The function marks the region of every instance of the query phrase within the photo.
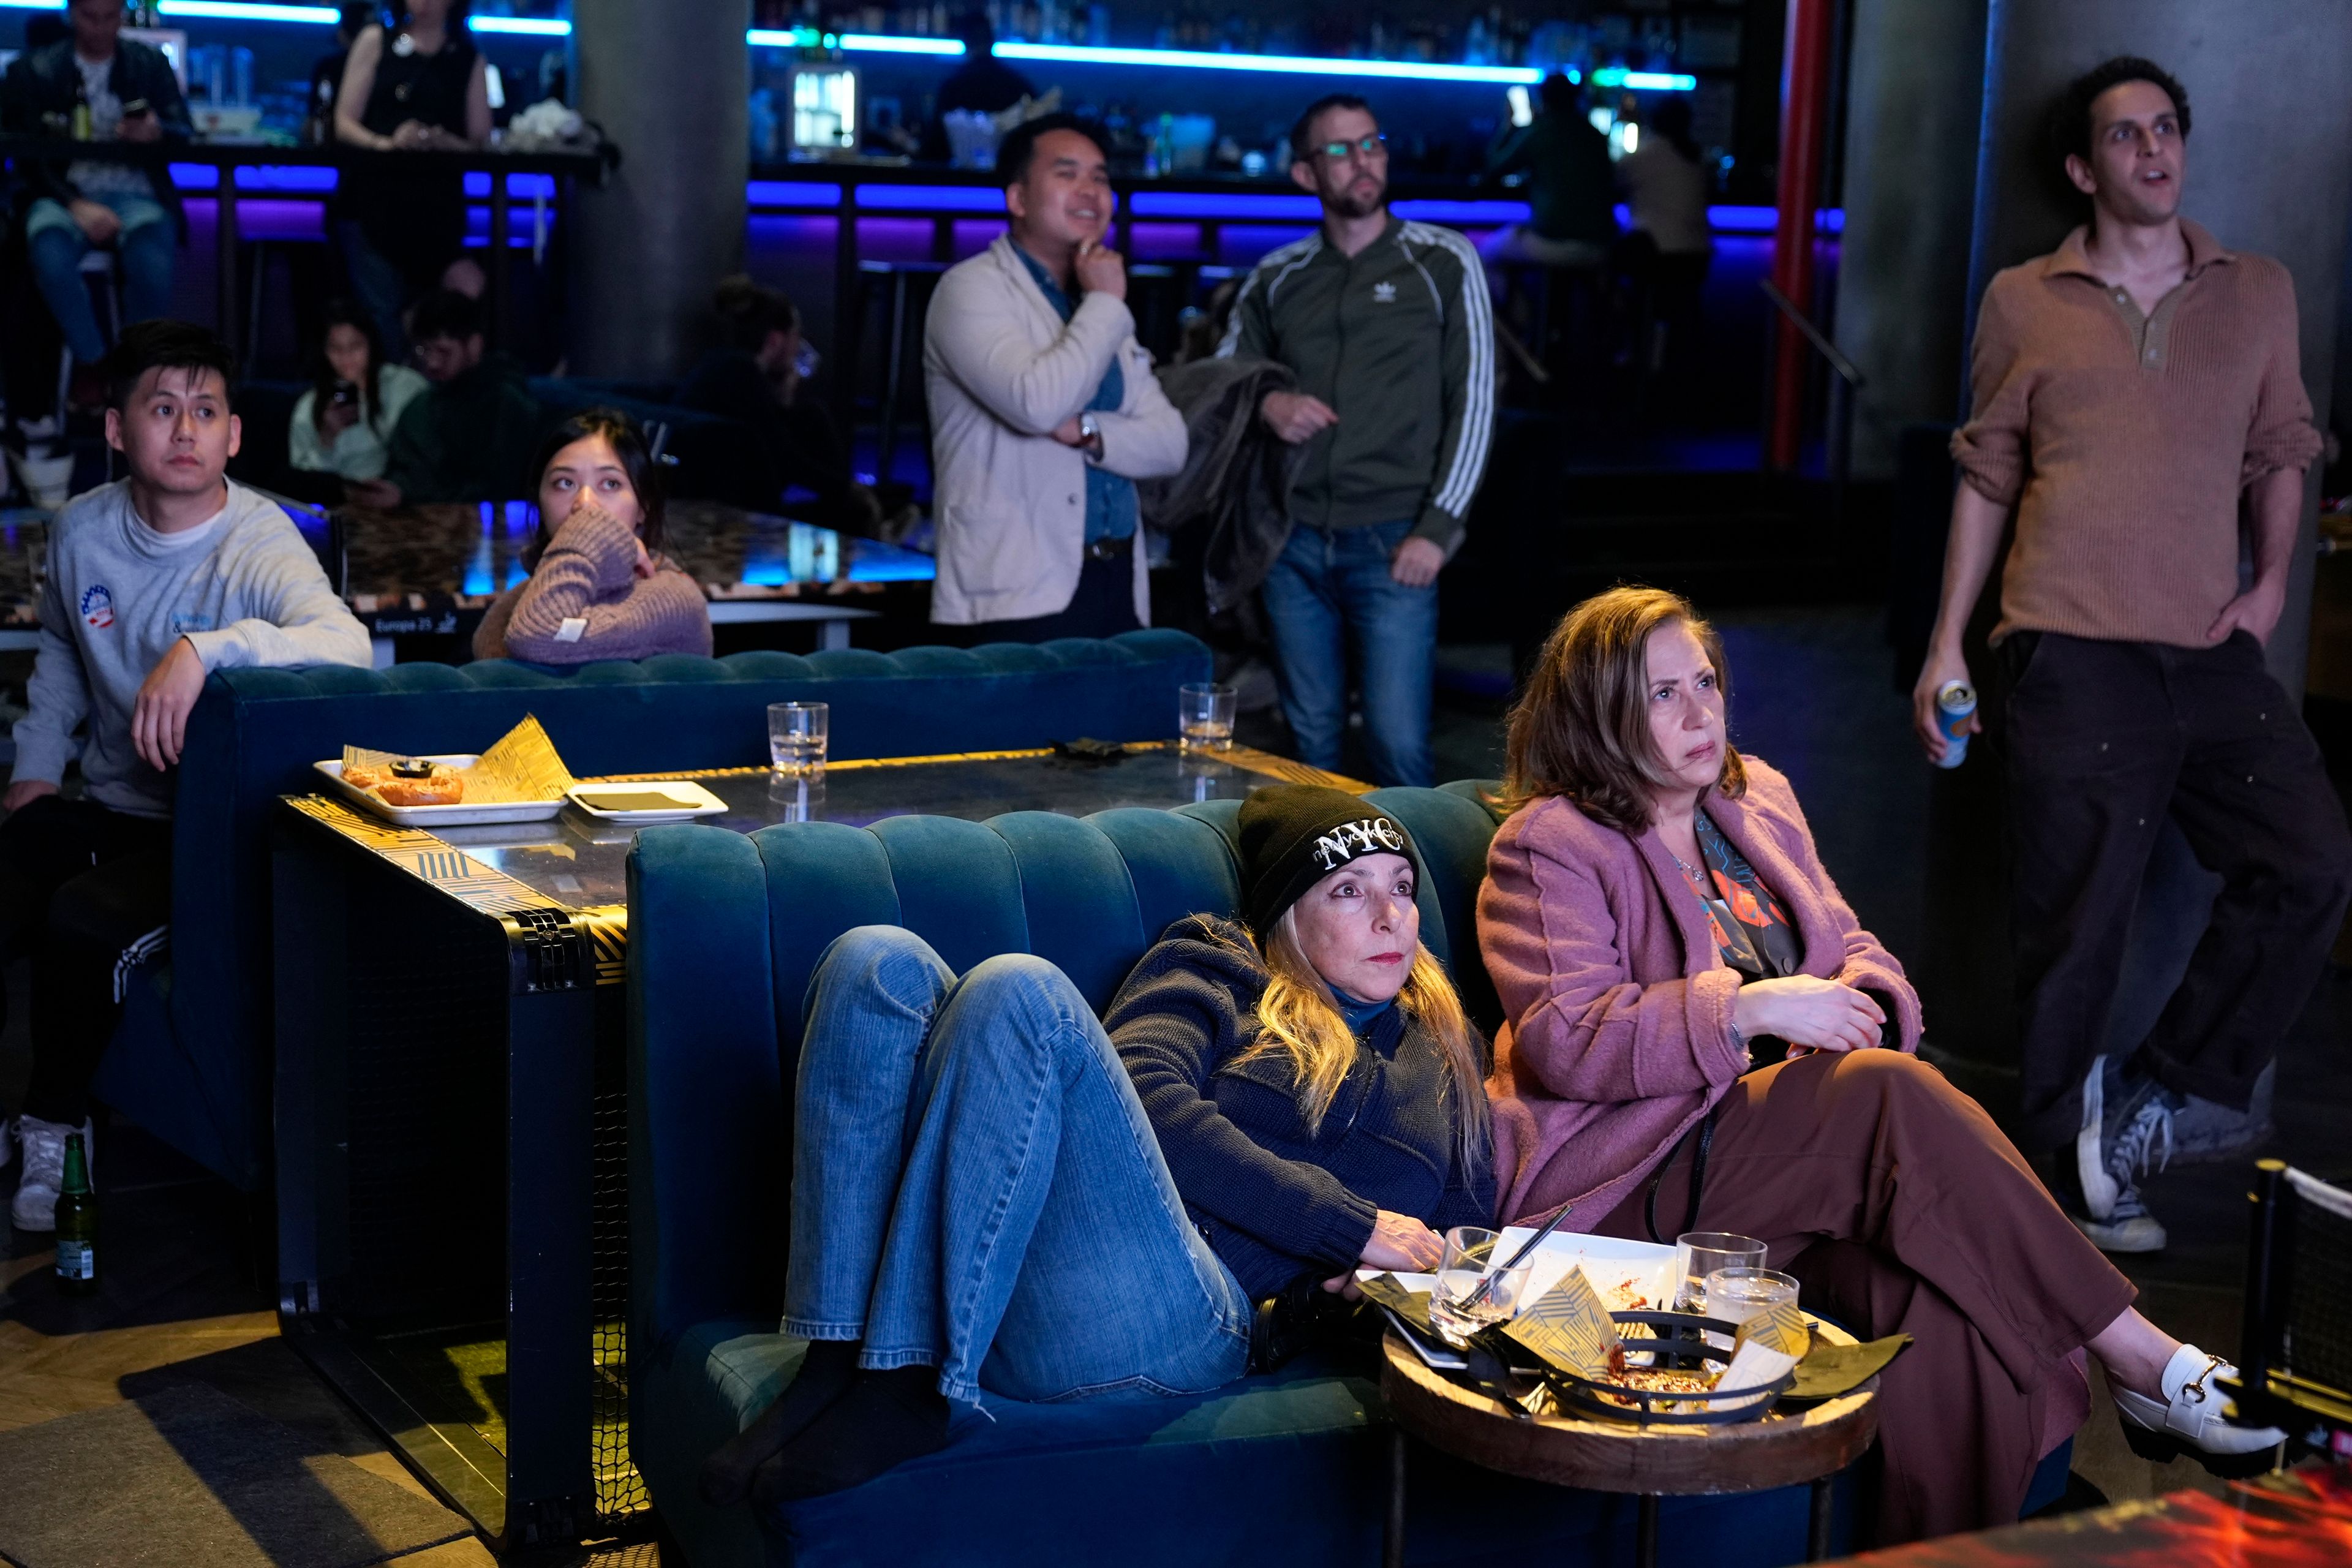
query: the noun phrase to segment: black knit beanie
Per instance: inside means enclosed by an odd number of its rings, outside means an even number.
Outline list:
[[[1411,838],[1400,821],[1360,797],[1328,786],[1286,784],[1262,787],[1247,796],[1239,812],[1238,835],[1242,866],[1241,913],[1245,923],[1263,940],[1286,910],[1318,881],[1364,853],[1395,853],[1409,859],[1418,879],[1422,868]]]

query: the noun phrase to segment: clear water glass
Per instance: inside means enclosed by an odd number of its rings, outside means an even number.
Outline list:
[[[786,701],[768,705],[768,730],[772,766],[776,773],[787,777],[821,775],[826,758],[830,706],[824,702]]]
[[[1231,684],[1196,683],[1180,686],[1179,735],[1182,751],[1227,751],[1233,746],[1238,692]]]
[[[1719,1268],[1707,1275],[1704,1287],[1707,1315],[1734,1323],[1743,1323],[1755,1315],[1784,1301],[1794,1308],[1799,1299],[1799,1280],[1790,1273],[1757,1267]]]
[[[1431,1304],[1432,1325],[1446,1339],[1458,1344],[1486,1327],[1514,1317],[1526,1292],[1530,1265],[1524,1262],[1508,1270],[1500,1267],[1510,1254],[1501,1248],[1502,1238],[1496,1231],[1475,1226],[1458,1226],[1448,1229]],[[1493,1281],[1480,1296],[1479,1286],[1489,1280]]]
[[[1709,1312],[1706,1281],[1717,1270],[1739,1268],[1762,1268],[1766,1262],[1767,1244],[1758,1239],[1731,1233],[1690,1232],[1677,1237],[1673,1310],[1686,1312]]]

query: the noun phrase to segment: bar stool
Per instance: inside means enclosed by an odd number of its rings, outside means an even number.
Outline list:
[[[891,472],[908,344],[921,342],[923,321],[931,296],[949,264],[942,261],[891,261],[863,259],[858,263],[858,298],[851,330],[861,334],[866,316],[877,302],[884,303],[886,326],[882,388],[877,403],[877,477],[887,479]],[[854,342],[844,369],[852,381],[850,406],[855,411],[862,369]]]
[[[87,250],[78,265],[78,274],[91,297],[95,314],[99,319],[102,337],[110,346],[121,336],[124,312],[120,269],[114,251],[94,247]],[[60,348],[56,406],[61,416],[67,403],[74,362],[70,348]]]

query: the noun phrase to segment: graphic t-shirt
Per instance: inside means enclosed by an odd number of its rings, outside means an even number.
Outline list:
[[[1678,863],[1686,884],[1707,910],[1712,933],[1727,966],[1741,973],[1744,980],[1781,977],[1799,973],[1802,961],[1802,946],[1790,921],[1754,870],[1702,809],[1694,820],[1702,861],[1697,868]]]
[[[75,161],[68,168],[68,178],[83,195],[94,199],[108,194],[150,195],[152,189],[148,174],[136,164],[96,160]],[[95,141],[113,140],[122,118],[122,102],[110,89],[113,58],[95,63],[83,58],[77,53],[74,61],[82,78],[83,95],[90,109],[91,138]]]

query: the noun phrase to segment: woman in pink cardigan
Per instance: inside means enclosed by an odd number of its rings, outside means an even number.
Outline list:
[[[1985,1112],[1916,1058],[1920,1004],[1899,963],[1860,924],[1827,873],[1785,776],[1731,748],[1725,731],[1728,680],[1719,640],[1683,598],[1654,589],[1619,588],[1580,605],[1556,628],[1508,724],[1507,818],[1494,839],[1477,910],[1481,948],[1506,1009],[1491,1088],[1503,1215],[1538,1219],[1570,1203],[1576,1231],[1663,1241],[1698,1228],[1755,1236],[1801,1281],[1803,1301],[1868,1337],[1907,1332],[1915,1342],[1885,1373],[1880,1430],[1887,1476],[1876,1533],[1885,1543],[2014,1521],[2037,1464],[2088,1411],[2081,1350],[2102,1359],[2131,1447],[2148,1458],[2187,1452],[2228,1473],[2263,1468],[2281,1434],[2226,1426],[2215,1377],[2228,1363],[2169,1338],[2132,1308],[2135,1288],[2076,1230]]]
[[[641,659],[663,653],[711,655],[713,639],[707,601],[695,581],[663,554],[664,503],[656,464],[634,420],[619,411],[599,407],[562,421],[543,443],[532,468],[541,524],[523,557],[531,575],[494,600],[474,637],[473,652],[477,659],[511,658],[554,665]]]

